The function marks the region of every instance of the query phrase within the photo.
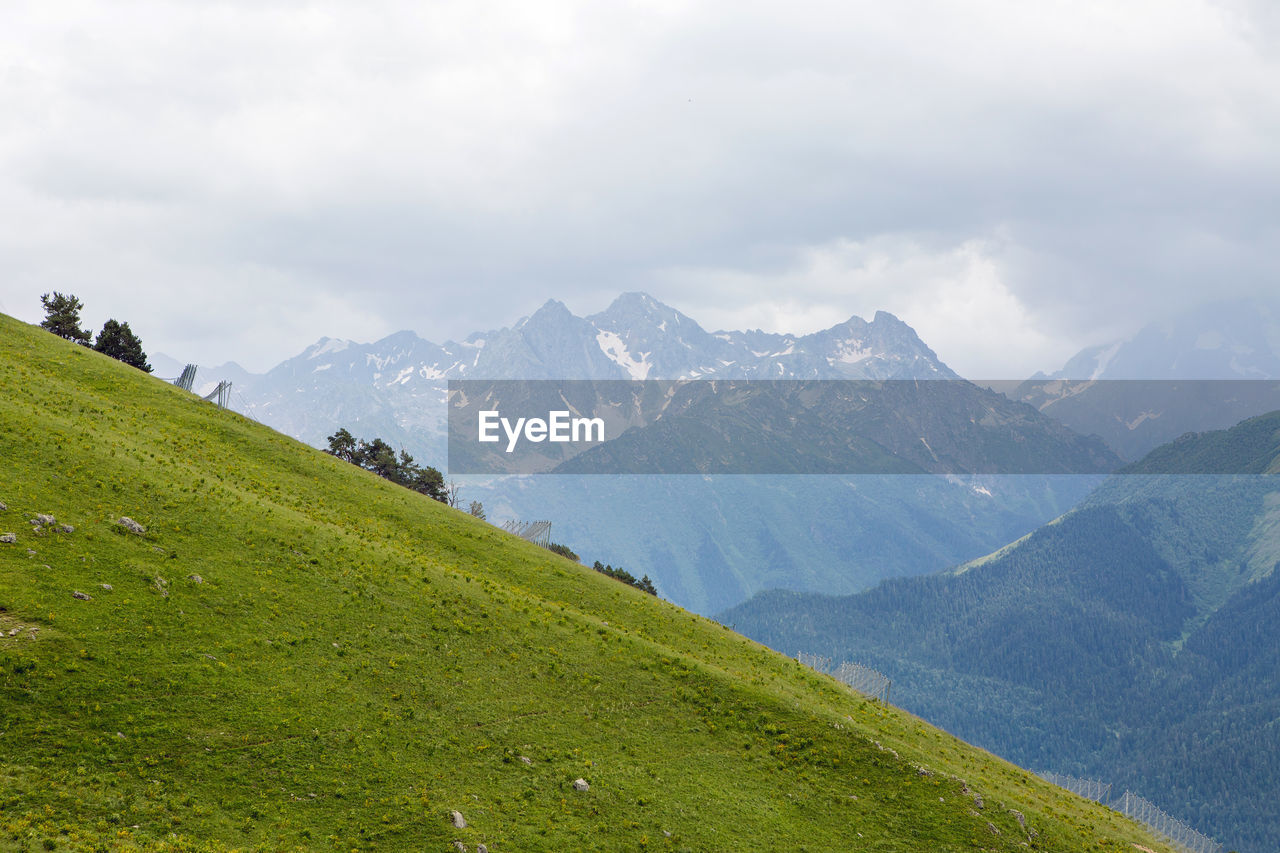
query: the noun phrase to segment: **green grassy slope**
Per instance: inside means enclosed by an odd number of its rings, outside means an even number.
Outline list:
[[[1077,850],[1166,849],[1119,816],[1060,791],[895,709],[872,703],[736,634],[329,457],[115,362],[0,315],[0,529],[18,535],[0,554],[0,849],[451,849],[455,840],[494,851],[561,850]],[[37,513],[51,514],[74,531],[28,524]],[[125,515],[146,526],[145,536],[127,533],[115,521]],[[453,809],[466,816],[466,829],[451,826]]]

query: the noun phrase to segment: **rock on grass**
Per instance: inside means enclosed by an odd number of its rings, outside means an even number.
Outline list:
[[[127,516],[118,519],[117,524],[126,530],[137,535],[141,535],[146,532],[146,528],[142,525]]]

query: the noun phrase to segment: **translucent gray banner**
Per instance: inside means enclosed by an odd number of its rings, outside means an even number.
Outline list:
[[[1193,454],[1158,446],[1187,434],[1223,429],[1248,418],[1280,410],[1280,382],[1268,380],[1126,381],[1041,380],[974,382],[959,380],[454,380],[448,386],[448,471],[457,474],[1094,474],[1121,471],[1134,473],[1264,473],[1280,448],[1275,425],[1264,417],[1249,431],[1217,442],[1204,436]]]

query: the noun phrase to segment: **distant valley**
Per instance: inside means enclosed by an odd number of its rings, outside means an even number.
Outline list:
[[[783,652],[807,651],[875,666],[894,677],[895,702],[1024,766],[1111,781],[1146,793],[1197,826],[1248,851],[1273,851],[1280,842],[1280,825],[1268,805],[1280,794],[1279,686],[1275,627],[1280,605],[1280,474],[1280,413],[1272,413],[1226,431],[1179,439],[1106,483],[1065,517],[990,555],[936,576],[892,580],[858,596],[836,597],[778,591],[761,594],[718,617],[727,624]],[[1232,467],[1241,475],[1192,474],[1198,464],[1208,473]]]

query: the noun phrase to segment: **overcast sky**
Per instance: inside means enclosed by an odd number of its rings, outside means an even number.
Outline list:
[[[211,2],[5,2],[0,9],[0,311],[38,322],[41,292],[74,292],[86,302],[86,325],[126,319],[150,350],[209,365],[232,359],[262,371],[324,335],[368,341],[405,327],[437,341],[509,324],[554,296],[581,315],[602,309],[622,290],[645,290],[708,327],[807,332],[885,308],[911,324],[945,361],[967,376],[1012,376],[1057,368],[1078,349],[1209,298],[1267,293],[1280,283],[1280,16],[1266,0],[863,2],[611,2],[607,0],[316,3],[287,0]]]

